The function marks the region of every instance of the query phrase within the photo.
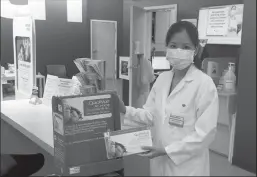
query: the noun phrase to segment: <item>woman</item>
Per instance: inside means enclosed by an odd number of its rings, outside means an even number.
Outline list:
[[[83,119],[82,114],[79,110],[69,105],[67,101],[65,100],[63,100],[64,108],[64,123],[67,124],[72,124],[80,122],[78,121],[81,120]]]
[[[21,43],[18,55],[18,61],[25,61],[25,49],[23,45]]]
[[[216,88],[211,78],[200,70],[201,66],[200,62],[194,63],[199,45],[198,32],[196,27],[189,22],[181,21],[172,25],[169,29],[166,36],[167,58],[173,69],[160,75],[156,81],[151,91],[145,104],[142,109],[137,109],[129,106],[125,107],[123,102],[120,100],[120,111],[124,120],[124,124],[132,126],[135,125],[148,125],[153,126],[153,147],[142,147],[150,152],[143,155],[152,159],[150,168],[151,176],[206,176],[210,175],[209,164],[209,152],[208,148],[214,139],[216,129],[218,114],[218,96]]]

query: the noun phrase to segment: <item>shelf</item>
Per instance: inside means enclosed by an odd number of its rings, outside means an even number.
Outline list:
[[[235,92],[230,92],[218,91],[218,95],[221,96],[234,96],[238,94]]]

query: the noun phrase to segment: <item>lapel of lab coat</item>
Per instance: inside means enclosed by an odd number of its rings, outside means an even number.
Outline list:
[[[185,86],[187,84],[194,80],[196,77],[194,73],[197,70],[194,65],[191,65],[191,66],[187,72],[187,73],[183,79],[181,81],[175,88],[169,96],[169,93],[171,84],[173,79],[174,73],[174,71],[172,70],[165,80],[166,82],[161,86],[162,88],[162,104],[159,110],[163,111],[159,113],[163,114],[159,117],[162,117],[163,124],[166,116],[166,107],[170,98],[171,100],[173,96],[177,93],[181,91]]]
[[[196,70],[195,66],[193,65],[191,65],[185,76],[180,82],[174,89],[171,93],[172,94],[168,95],[168,99],[173,97],[176,93],[180,92],[185,86],[185,85],[189,83],[195,79],[194,74],[194,73]],[[174,73],[173,75],[172,73],[172,78],[173,78]],[[170,85],[172,81],[172,80],[171,78],[171,80]],[[170,90],[170,86],[169,84],[169,88]]]

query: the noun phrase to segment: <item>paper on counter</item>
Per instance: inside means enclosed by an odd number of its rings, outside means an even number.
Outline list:
[[[58,89],[58,94],[56,95],[61,96],[69,96],[73,95],[74,85],[74,80],[70,79],[65,79],[59,78]]]
[[[69,96],[74,95],[74,88],[75,84],[74,80],[70,79],[65,79],[59,78],[56,76],[51,75],[47,75],[47,78],[44,93],[43,100],[43,104],[48,105],[48,106],[51,105],[53,95],[54,96]]]
[[[56,76],[51,75],[47,75],[47,77],[44,91],[43,100],[43,104],[47,105],[47,106],[51,105],[52,97],[56,95],[58,92],[58,88],[59,78]]]

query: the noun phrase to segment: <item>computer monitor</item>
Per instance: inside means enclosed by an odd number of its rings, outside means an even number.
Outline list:
[[[162,71],[167,71],[171,69],[170,64],[166,58],[167,57],[154,57],[152,60],[152,66],[155,72]]]

